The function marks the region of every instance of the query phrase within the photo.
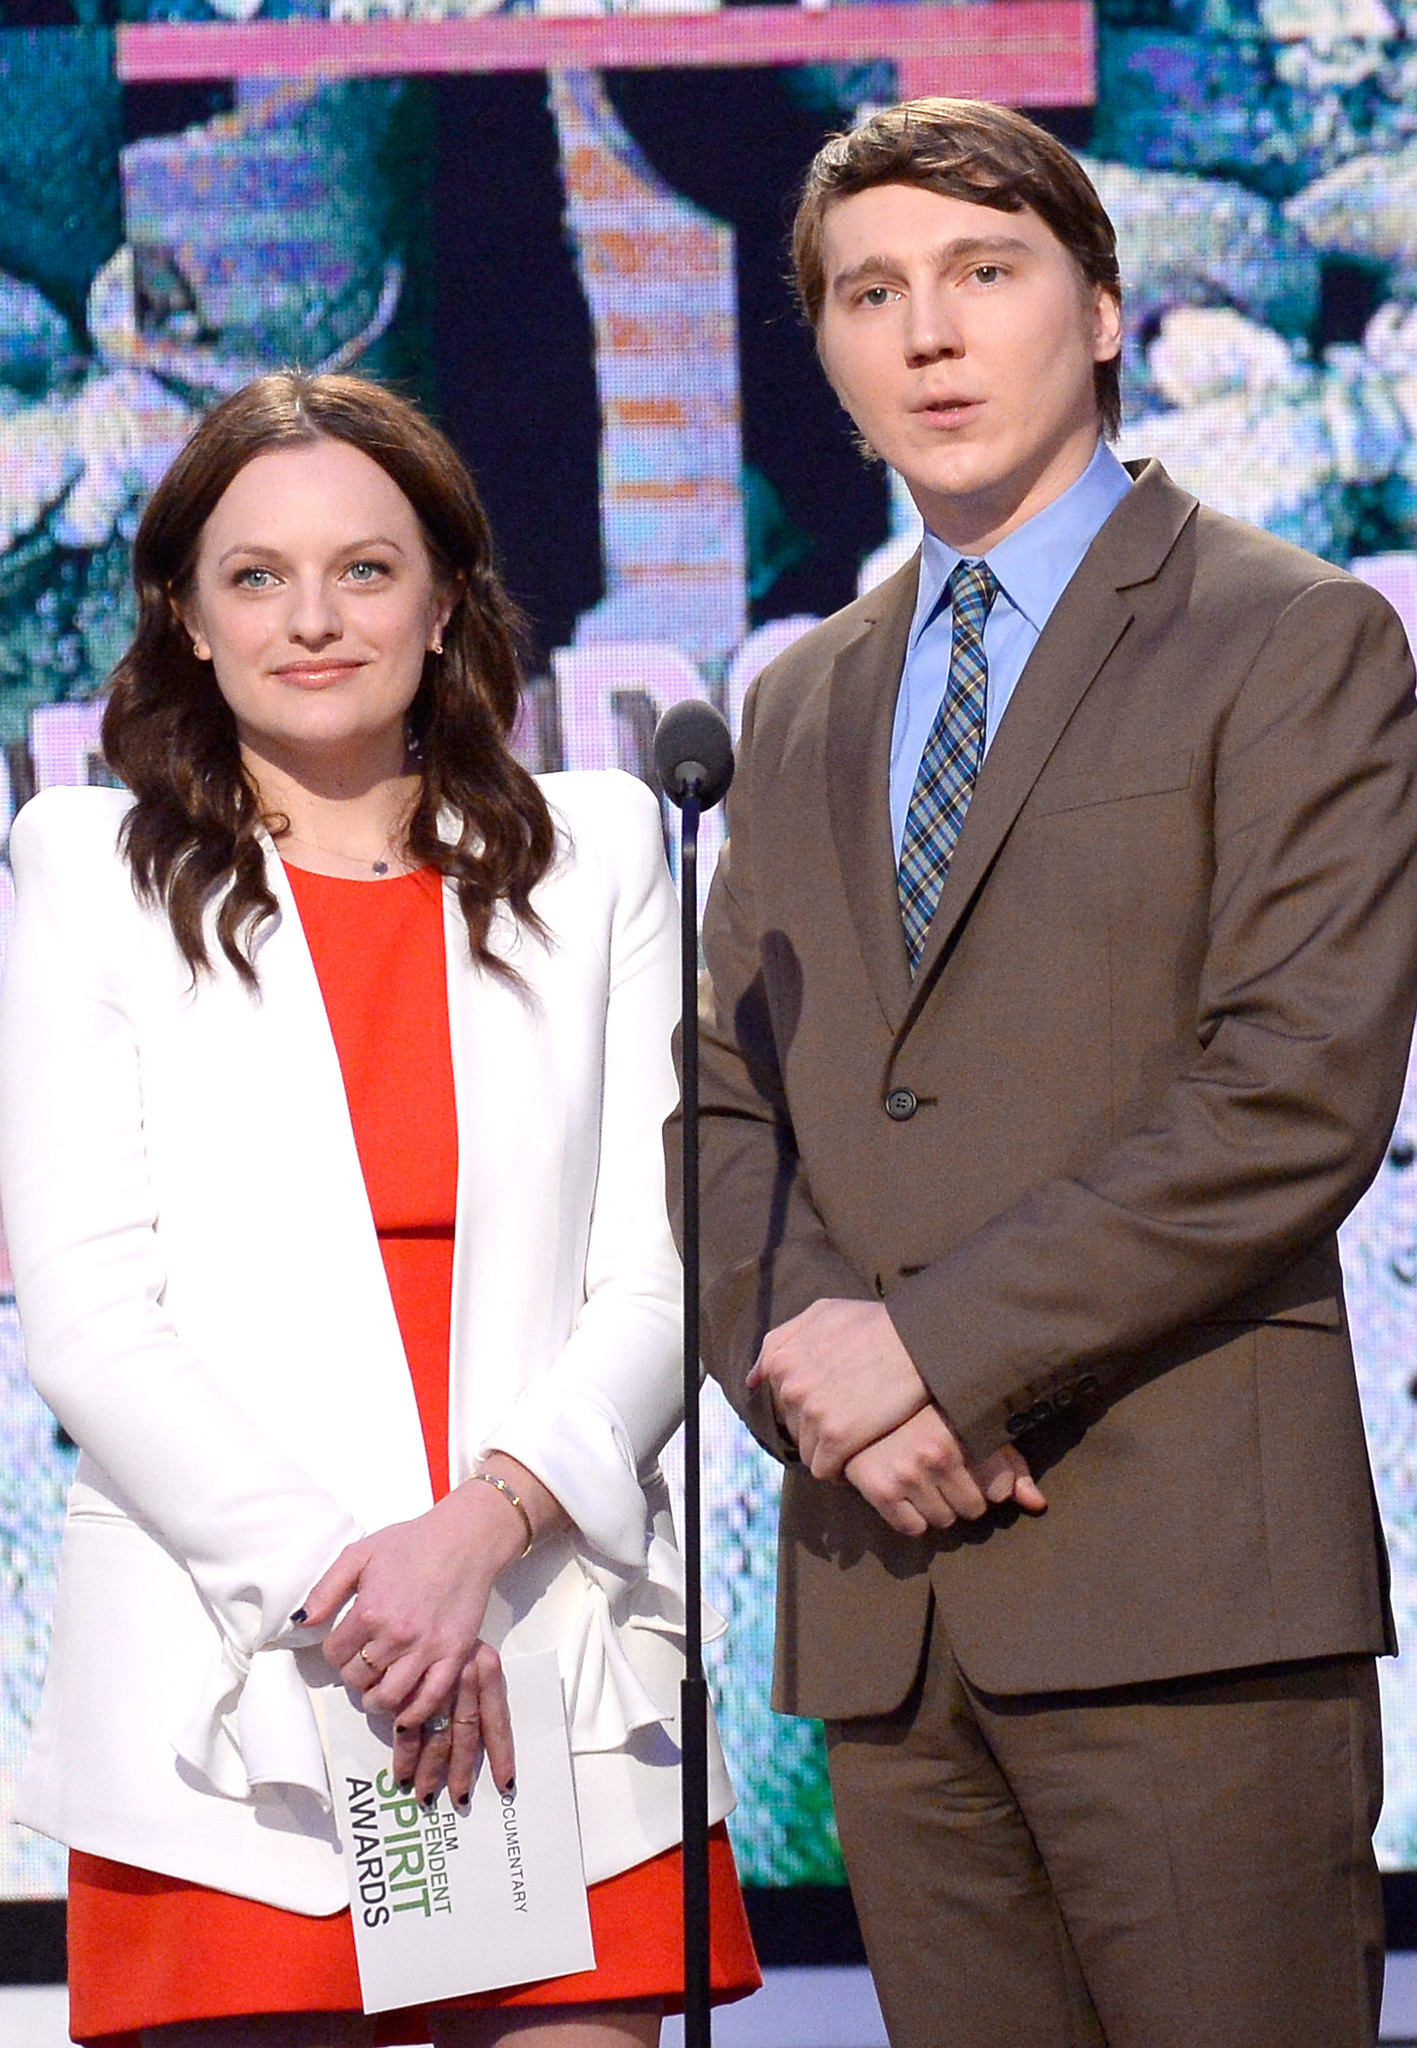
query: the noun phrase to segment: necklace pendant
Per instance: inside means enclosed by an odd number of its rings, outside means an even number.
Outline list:
[[[373,871],[376,876],[385,876],[388,872],[388,862],[381,860],[372,863]]]

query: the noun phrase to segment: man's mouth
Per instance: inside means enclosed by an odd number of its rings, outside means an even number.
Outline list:
[[[931,424],[952,427],[963,423],[975,416],[982,407],[982,400],[960,396],[944,396],[923,401],[911,409],[915,416]]]

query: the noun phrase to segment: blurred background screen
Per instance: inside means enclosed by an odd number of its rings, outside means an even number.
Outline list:
[[[473,464],[530,630],[531,678],[518,747],[532,767],[647,767],[654,719],[682,696],[710,694],[736,722],[747,685],[775,651],[910,556],[919,526],[899,485],[856,453],[784,282],[792,190],[822,137],[872,107],[924,91],[977,95],[1025,107],[1083,156],[1118,226],[1127,291],[1124,455],[1151,453],[1207,501],[1354,568],[1417,626],[1417,0],[1029,0],[637,9],[466,0],[94,0],[0,0],[0,834],[36,787],[103,780],[96,700],[132,625],[127,552],[147,494],[202,409],[268,367],[355,368],[421,397]],[[708,1594],[732,1625],[710,1654],[723,1731],[742,1797],[732,1829],[746,1881],[769,1888],[840,1881],[818,1727],[769,1713],[776,1474],[711,1388],[706,1395]],[[1345,1233],[1352,1320],[1404,1634],[1417,1603],[1417,1089],[1376,1184]],[[75,1453],[28,1387],[8,1275],[0,1271],[0,1817],[6,1814],[42,1675],[63,1501]],[[1417,1663],[1385,1666],[1389,1787],[1380,1848],[1390,1870],[1417,1864]],[[5,1821],[0,1830],[0,1897],[61,1895],[63,1852]],[[9,872],[0,867],[0,945],[11,910]]]

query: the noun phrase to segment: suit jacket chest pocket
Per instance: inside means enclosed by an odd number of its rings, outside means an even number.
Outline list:
[[[1047,774],[1038,784],[1027,806],[1029,819],[1038,819],[1122,804],[1138,805],[1139,815],[1155,810],[1142,800],[1161,797],[1188,790],[1192,779],[1193,755],[1188,751],[1177,751],[1153,758],[1123,763],[1111,762],[1080,772]]]

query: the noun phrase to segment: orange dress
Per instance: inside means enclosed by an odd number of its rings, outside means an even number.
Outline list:
[[[448,1491],[449,1350],[457,1149],[440,880],[430,870],[373,884],[288,870],[338,1050],[359,1155],[416,1395],[436,1498]],[[71,1853],[68,1927],[71,2035],[89,2048],[137,2048],[144,2027],[252,2013],[360,2010],[361,2003],[350,1916],[308,1917],[75,1850]],[[593,1970],[451,2002],[476,2007],[655,2001],[667,2012],[683,2009],[681,1857],[677,1846],[589,1889],[596,1962]],[[761,1983],[726,1832],[720,1824],[711,1837],[712,1969],[715,2003],[745,1996]],[[425,2008],[380,2016],[374,2038],[380,2044],[425,2043],[430,2032]]]

